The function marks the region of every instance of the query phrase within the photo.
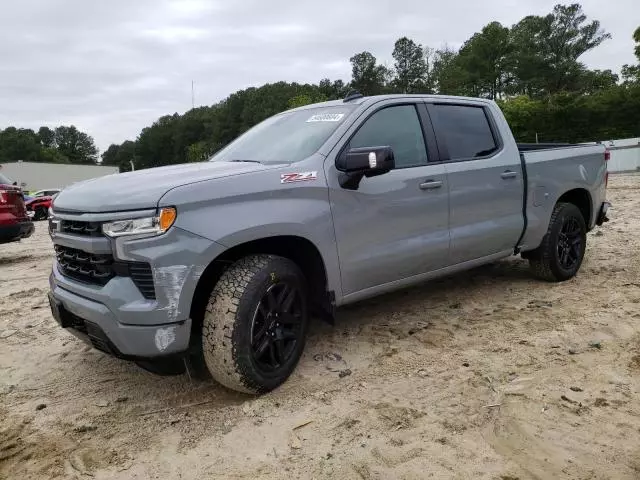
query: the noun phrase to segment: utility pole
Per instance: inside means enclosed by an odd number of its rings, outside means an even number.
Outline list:
[[[194,81],[192,80],[191,90],[192,102],[192,109],[195,108],[194,91]]]

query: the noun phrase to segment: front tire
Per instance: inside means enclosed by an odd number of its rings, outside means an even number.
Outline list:
[[[204,316],[202,341],[205,364],[215,380],[228,388],[247,393],[259,394],[272,390],[282,384],[293,372],[303,352],[308,322],[307,293],[305,278],[295,263],[288,259],[273,255],[251,255],[238,261],[223,273],[213,290]]]
[[[584,217],[578,207],[569,203],[558,203],[554,208],[548,229],[539,248],[529,254],[530,266],[533,272],[538,278],[552,282],[559,282],[568,280],[576,275],[581,266],[586,249],[586,225]]]

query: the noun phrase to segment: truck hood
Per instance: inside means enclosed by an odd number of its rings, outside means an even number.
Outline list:
[[[155,208],[161,197],[173,188],[211,179],[221,178],[276,168],[282,165],[266,165],[244,162],[201,162],[159,167],[124,173],[110,175],[73,184],[63,189],[54,200],[54,210],[74,211],[92,213]]]

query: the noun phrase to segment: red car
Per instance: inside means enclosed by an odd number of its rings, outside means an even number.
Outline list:
[[[48,210],[51,206],[52,202],[56,195],[52,196],[41,196],[32,198],[26,201],[25,204],[29,216],[35,221],[47,219],[48,215]]]
[[[6,177],[0,174],[0,243],[5,243],[29,237],[34,232],[34,225],[29,217],[25,206],[21,189],[14,184]]]

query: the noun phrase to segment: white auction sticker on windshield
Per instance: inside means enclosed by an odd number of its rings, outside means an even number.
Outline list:
[[[337,122],[341,121],[344,116],[344,113],[327,113],[323,114],[317,114],[312,116],[306,121],[307,123],[312,122]]]

